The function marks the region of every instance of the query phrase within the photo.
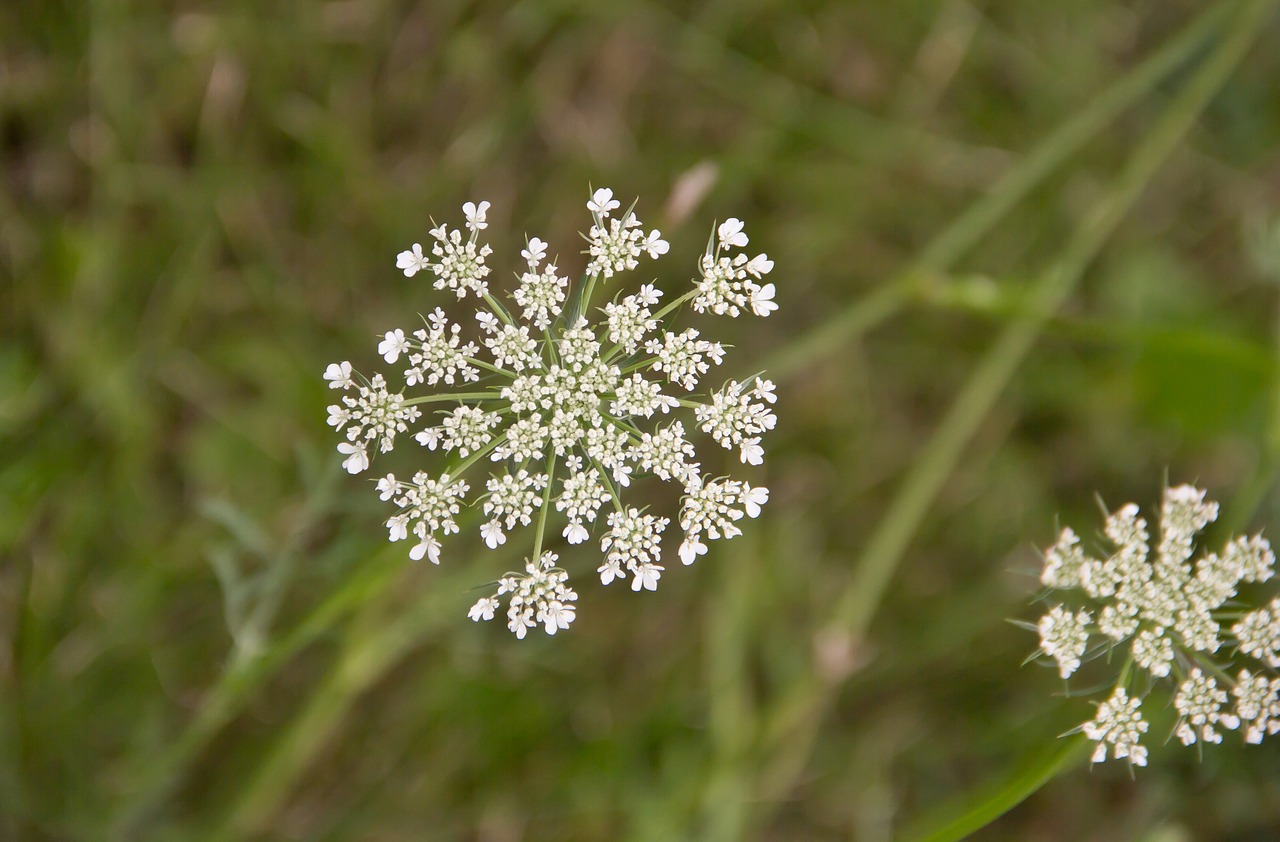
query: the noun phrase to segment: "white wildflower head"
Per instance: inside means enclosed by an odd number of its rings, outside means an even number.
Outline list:
[[[1088,739],[1095,741],[1097,745],[1091,757],[1093,763],[1105,761],[1110,756],[1119,759],[1128,759],[1131,764],[1141,766],[1147,765],[1147,749],[1139,744],[1140,737],[1148,731],[1148,724],[1141,716],[1139,699],[1129,697],[1125,689],[1121,687],[1115,689],[1111,697],[1099,705],[1095,718],[1081,727]]]
[[[778,307],[774,302],[775,289],[772,283],[761,283],[764,277],[772,271],[773,263],[764,253],[751,257],[737,250],[745,247],[749,241],[742,222],[734,217],[717,226],[716,236],[699,263],[700,277],[692,307],[699,312],[707,311],[736,317],[747,309],[758,316],[767,316]]]
[[[481,598],[469,611],[468,616],[475,621],[492,619],[502,597],[509,594],[507,618],[509,630],[522,640],[530,629],[541,626],[549,636],[568,628],[575,618],[577,594],[567,586],[568,573],[556,566],[557,554],[547,551],[536,560],[528,560],[524,573],[509,573],[499,580],[495,596]]]
[[[1193,668],[1185,680],[1180,683],[1174,701],[1179,717],[1176,735],[1185,746],[1200,741],[1219,744],[1223,738],[1217,727],[1233,730],[1239,727],[1239,718],[1230,712],[1223,712],[1229,695],[1220,688],[1214,677],[1207,675],[1199,668]]]
[[[1280,729],[1280,680],[1269,673],[1280,666],[1280,597],[1254,610],[1240,604],[1239,585],[1244,582],[1264,582],[1272,577],[1276,560],[1268,542],[1260,536],[1230,538],[1221,552],[1196,555],[1196,535],[1218,517],[1218,504],[1205,499],[1205,492],[1186,484],[1165,490],[1156,537],[1132,502],[1107,515],[1103,531],[1114,549],[1096,557],[1085,552],[1076,533],[1068,527],[1045,553],[1041,582],[1074,605],[1054,604],[1040,621],[1041,653],[1053,658],[1063,679],[1080,670],[1089,653],[1112,651],[1106,663],[1120,667],[1120,677],[1113,697],[1099,706],[1097,718],[1082,727],[1088,737],[1098,742],[1094,761],[1117,756],[1145,766],[1146,752],[1136,742],[1147,726],[1138,712],[1140,700],[1127,694],[1136,687],[1145,694],[1167,687],[1179,717],[1174,734],[1184,745],[1221,742],[1223,731],[1240,730],[1247,742],[1257,742]]]
[[[1061,678],[1068,678],[1080,665],[1088,640],[1088,629],[1092,618],[1087,611],[1081,611],[1073,614],[1059,605],[1055,607],[1042,618],[1039,624],[1039,630],[1041,638],[1041,648],[1046,655],[1054,658],[1058,665]]]
[[[702,335],[707,326],[674,328],[667,321],[687,303],[698,314],[766,316],[776,309],[774,284],[762,282],[773,266],[767,255],[742,253],[749,240],[743,223],[734,217],[715,226],[692,289],[674,294],[648,282],[627,289],[620,276],[669,252],[668,242],[603,187],[590,195],[585,273],[579,282],[561,270],[547,241],[527,236],[505,304],[490,288],[489,202],[465,203],[462,227],[433,223],[426,248],[420,242],[397,255],[396,266],[408,277],[425,276],[433,289],[476,301],[475,316],[456,320],[437,306],[416,326],[391,328],[378,339],[377,352],[392,369],[365,378],[346,361],[329,365],[323,379],[342,395],[329,410],[329,423],[347,438],[338,447],[348,471],[359,474],[408,435],[437,467],[414,472],[409,483],[389,473],[376,483],[379,497],[397,507],[386,523],[392,541],[410,541],[410,557],[440,562],[444,538],[463,529],[467,508],[476,508],[479,539],[495,549],[523,530],[533,546],[524,570],[500,578],[496,593],[478,600],[467,615],[477,621],[493,619],[506,599],[508,626],[519,638],[538,625],[551,635],[570,626],[577,596],[550,545],[598,542],[604,562],[592,564],[604,584],[624,578],[635,591],[655,590],[663,572],[661,538],[673,521],[682,533],[677,554],[686,565],[707,551],[710,542],[740,535],[739,520],[759,516],[769,490],[737,479],[704,477],[697,440],[729,450],[738,465],[762,465],[765,435],[776,425],[774,384],[758,375],[708,389],[702,378],[725,361],[726,347]],[[683,502],[675,519],[650,514],[624,502],[622,493],[645,477],[677,485]]]

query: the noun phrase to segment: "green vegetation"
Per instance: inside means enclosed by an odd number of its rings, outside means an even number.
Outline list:
[[[1034,620],[1039,556],[1064,523],[1098,523],[1098,502],[1155,504],[1165,483],[1196,482],[1225,506],[1207,541],[1280,523],[1280,2],[982,3],[959,1],[662,4],[658,2],[230,2],[200,6],[93,1],[5,4],[0,14],[0,508],[0,839],[667,840],[954,838],[982,828],[980,839],[1250,839],[1280,826],[1280,759],[1275,745],[1163,746],[1176,715],[1151,709],[1150,767],[1086,766],[1087,750],[1057,736],[1094,715],[1049,669],[1023,662],[1037,638],[1007,620]],[[766,321],[722,322],[737,374],[766,368],[779,385],[778,428],[767,438],[770,505],[743,535],[684,568],[670,545],[658,593],[598,586],[593,551],[561,555],[583,600],[569,632],[517,641],[501,627],[465,619],[482,588],[519,562],[522,539],[490,552],[473,537],[448,543],[437,568],[386,542],[385,511],[367,479],[342,472],[321,372],[336,359],[369,367],[380,335],[449,299],[395,270],[395,256],[468,201],[488,200],[495,287],[507,283],[526,231],[564,249],[584,223],[588,185],[609,186],[672,243],[656,283],[673,290],[692,278],[712,220],[738,216],[773,261],[780,310]]]

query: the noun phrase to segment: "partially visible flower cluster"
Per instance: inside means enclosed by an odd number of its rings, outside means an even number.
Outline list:
[[[1079,728],[1096,743],[1092,762],[1121,757],[1136,765],[1146,765],[1147,750],[1138,742],[1149,726],[1140,713],[1144,695],[1164,683],[1175,684],[1173,703],[1178,715],[1175,734],[1184,745],[1221,742],[1223,730],[1242,730],[1247,743],[1257,743],[1280,729],[1280,678],[1268,678],[1268,671],[1280,665],[1280,597],[1253,611],[1237,604],[1240,583],[1266,582],[1274,574],[1275,556],[1268,541],[1260,536],[1231,538],[1221,552],[1206,554],[1193,561],[1195,535],[1218,517],[1218,504],[1205,500],[1205,492],[1189,485],[1166,489],[1161,507],[1159,540],[1153,549],[1147,523],[1131,503],[1107,516],[1104,532],[1116,550],[1104,559],[1086,555],[1074,530],[1065,527],[1056,543],[1046,551],[1041,581],[1048,588],[1079,592],[1074,606],[1056,604],[1039,620],[1040,652],[1055,660],[1060,676],[1066,680],[1090,657],[1122,648],[1127,656],[1111,696],[1099,705],[1095,718]]]
[[[603,584],[630,577],[632,590],[655,590],[662,573],[660,537],[671,521],[624,504],[619,491],[644,475],[680,485],[684,495],[677,522],[684,535],[677,554],[685,565],[707,552],[707,541],[738,536],[740,519],[758,516],[769,495],[767,488],[704,473],[685,426],[689,422],[748,465],[763,464],[762,436],[776,425],[774,384],[757,376],[728,382],[700,399],[692,394],[711,367],[723,364],[726,348],[692,328],[669,330],[662,321],[687,301],[696,313],[767,316],[776,309],[774,284],[763,282],[774,266],[764,253],[748,257],[743,222],[732,218],[716,227],[692,290],[659,308],[663,293],[650,283],[596,307],[592,294],[616,276],[669,251],[658,230],[646,230],[631,208],[621,213],[611,190],[599,189],[590,197],[586,273],[578,284],[563,275],[540,238],[528,238],[510,308],[493,297],[488,286],[490,248],[478,240],[487,223],[488,202],[464,204],[467,234],[441,223],[429,231],[434,242],[426,252],[419,243],[398,255],[397,265],[407,277],[429,273],[435,289],[477,299],[477,340],[465,339],[463,327],[437,306],[419,329],[387,331],[377,349],[388,364],[402,362],[404,389],[391,386],[383,374],[361,377],[347,361],[330,365],[324,375],[331,388],[344,391],[340,403],[329,407],[329,423],[347,437],[338,447],[351,474],[366,470],[375,454],[390,452],[402,433],[445,458],[439,473],[417,472],[406,482],[389,473],[377,482],[381,499],[398,507],[387,523],[391,542],[416,538],[410,557],[439,563],[443,536],[460,531],[457,517],[467,505],[482,509],[481,539],[496,549],[515,528],[533,526],[533,550],[523,571],[500,578],[496,593],[471,607],[472,620],[492,620],[502,596],[509,595],[508,628],[520,638],[539,624],[551,635],[573,622],[577,597],[544,541],[553,510],[564,523],[561,536],[569,545],[586,542],[607,507],[600,547],[605,561],[596,569]],[[494,467],[479,496],[469,503],[463,474],[486,458]],[[404,388],[431,387],[422,396],[406,397]]]

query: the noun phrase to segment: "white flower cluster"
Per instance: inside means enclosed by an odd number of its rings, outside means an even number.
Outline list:
[[[1152,548],[1148,526],[1135,504],[1125,505],[1107,517],[1104,532],[1117,549],[1104,559],[1086,555],[1076,534],[1068,527],[1046,552],[1041,582],[1049,588],[1080,591],[1086,604],[1081,608],[1053,605],[1039,622],[1040,652],[1054,660],[1062,678],[1069,678],[1091,655],[1126,646],[1129,663],[1148,674],[1138,685],[1149,689],[1170,678],[1177,683],[1173,702],[1179,716],[1175,734],[1184,745],[1221,742],[1221,730],[1243,730],[1246,742],[1255,743],[1280,729],[1280,680],[1254,673],[1280,666],[1280,597],[1261,609],[1241,612],[1237,597],[1240,584],[1268,581],[1274,573],[1275,557],[1269,543],[1260,536],[1232,538],[1220,553],[1208,553],[1193,561],[1195,535],[1218,517],[1218,506],[1195,487],[1185,485],[1166,489],[1161,508],[1159,541]],[[1099,743],[1092,758],[1097,763],[1110,755],[1138,765],[1146,764],[1146,750],[1137,741],[1148,728],[1140,713],[1142,698],[1129,696],[1130,667],[1126,665],[1110,699],[1099,705],[1096,717],[1081,727],[1087,737]],[[1234,680],[1228,677],[1246,657],[1263,663],[1240,668]]]
[[[574,620],[576,594],[566,586],[568,574],[555,566],[558,556],[544,548],[552,512],[563,524],[560,535],[569,545],[587,542],[605,507],[598,574],[603,584],[630,577],[632,590],[655,590],[662,573],[660,537],[671,521],[624,504],[619,491],[645,475],[678,484],[684,492],[677,522],[684,535],[677,554],[685,565],[707,552],[707,541],[739,535],[738,520],[758,516],[770,493],[743,481],[705,476],[685,426],[695,427],[749,466],[763,463],[762,436],[776,425],[774,384],[759,377],[731,381],[701,399],[693,394],[712,367],[723,364],[726,349],[694,329],[668,330],[663,319],[688,302],[696,313],[767,316],[776,309],[774,284],[761,282],[774,266],[766,255],[741,252],[748,242],[741,220],[729,219],[715,228],[693,289],[661,306],[663,292],[650,283],[598,305],[591,298],[613,278],[669,251],[658,230],[646,230],[632,208],[621,213],[610,189],[599,189],[590,196],[586,273],[577,284],[564,275],[542,239],[528,238],[510,305],[500,304],[489,291],[489,246],[480,242],[490,203],[464,204],[466,234],[442,224],[432,228],[429,252],[416,243],[396,259],[407,278],[422,272],[434,277],[434,288],[477,299],[475,340],[439,307],[430,312],[421,329],[387,331],[377,349],[387,364],[401,363],[405,389],[393,392],[383,373],[362,378],[347,361],[330,365],[324,375],[331,388],[344,391],[341,402],[329,408],[329,423],[347,436],[338,449],[350,474],[366,471],[374,454],[391,451],[402,432],[445,461],[435,476],[419,470],[408,483],[388,474],[377,482],[380,496],[398,507],[387,523],[392,542],[416,537],[410,556],[440,562],[441,536],[459,531],[457,516],[468,505],[483,510],[479,533],[486,546],[496,549],[517,527],[533,528],[533,549],[523,574],[511,573],[499,580],[497,592],[472,606],[471,619],[491,620],[503,596],[509,595],[508,626],[519,638],[539,624],[551,635]],[[464,499],[472,486],[459,477],[486,460],[493,468],[477,500]],[[406,398],[406,389],[429,386],[427,393]]]

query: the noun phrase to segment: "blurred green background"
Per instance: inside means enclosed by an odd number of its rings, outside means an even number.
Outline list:
[[[1091,535],[1104,502],[1153,504],[1164,482],[1197,481],[1226,506],[1226,528],[1280,524],[1277,310],[1280,252],[1280,25],[1270,3],[747,0],[687,5],[655,1],[151,3],[3,3],[0,24],[0,839],[302,839],[309,840],[886,839],[921,828],[1058,747],[1056,736],[1093,714],[1047,668],[1021,664],[1037,640],[1006,620],[1033,619],[1038,553],[1066,522]],[[321,371],[335,359],[374,368],[377,336],[431,309],[439,294],[394,270],[394,255],[469,200],[489,199],[496,284],[508,276],[526,232],[573,254],[589,185],[611,187],[673,243],[658,280],[669,291],[686,284],[713,220],[736,216],[773,260],[781,310],[765,322],[718,324],[737,374],[768,366],[780,384],[779,421],[758,479],[774,492],[763,517],[689,568],[670,566],[656,595],[595,585],[591,550],[564,555],[583,598],[571,632],[517,642],[499,625],[465,620],[479,587],[519,561],[466,536],[449,541],[441,567],[412,563],[384,540],[386,511],[366,481],[340,472]],[[1076,764],[977,836],[986,840],[1271,839],[1280,834],[1280,756],[1275,745],[1192,752],[1164,743],[1171,729],[1155,710],[1150,769]]]

